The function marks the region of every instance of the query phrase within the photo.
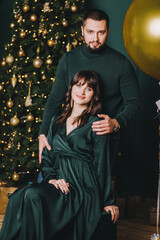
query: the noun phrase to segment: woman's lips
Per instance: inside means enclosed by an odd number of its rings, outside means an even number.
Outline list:
[[[78,95],[76,95],[77,97],[81,99],[85,99],[85,97]]]

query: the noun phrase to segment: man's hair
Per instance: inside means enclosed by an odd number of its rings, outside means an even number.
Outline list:
[[[85,21],[90,18],[91,19],[98,21],[104,20],[106,21],[107,29],[109,29],[109,18],[107,14],[103,11],[98,9],[94,9],[90,10],[84,15],[83,20],[83,26],[85,25]]]

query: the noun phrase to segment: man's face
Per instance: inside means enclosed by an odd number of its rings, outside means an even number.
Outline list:
[[[94,20],[90,18],[88,18],[85,22],[84,26],[81,27],[82,35],[87,46],[93,50],[99,50],[106,42],[109,32],[110,29],[107,29],[106,22],[105,20],[99,20],[101,21]]]

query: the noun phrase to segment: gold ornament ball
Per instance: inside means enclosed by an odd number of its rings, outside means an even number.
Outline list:
[[[32,152],[32,157],[35,157],[35,152]]]
[[[22,49],[20,49],[18,53],[19,57],[21,57],[25,56],[24,50]]]
[[[40,68],[42,66],[43,62],[38,55],[34,60],[33,58],[33,66],[36,68]]]
[[[30,20],[33,22],[37,21],[37,16],[34,14],[33,13],[30,17]]]
[[[0,84],[0,91],[4,90],[3,89],[3,84]]]
[[[34,119],[34,117],[30,112],[27,116],[27,121],[33,121]]]
[[[160,0],[134,0],[130,6],[127,12],[124,20],[123,29],[123,36],[124,44],[129,56],[133,61],[141,70],[154,78],[160,80],[160,22]]]
[[[63,19],[62,22],[63,27],[68,27],[68,21],[65,19]]]
[[[17,116],[16,115],[10,119],[10,124],[13,126],[17,126],[19,124],[19,120]]]
[[[74,3],[71,7],[71,11],[74,12],[76,12],[78,9],[76,5]]]
[[[26,32],[25,31],[21,31],[20,34],[20,35],[21,38],[25,38],[26,36]]]
[[[14,172],[12,176],[12,178],[14,181],[18,181],[19,179],[19,174],[15,172]]]
[[[42,80],[45,80],[46,78],[46,77],[43,73]]]
[[[49,39],[47,42],[48,46],[51,47],[55,44],[54,40],[53,39]]]
[[[12,107],[14,104],[12,100],[10,98],[7,102],[7,106],[8,108],[12,108]]]
[[[46,61],[47,64],[50,65],[54,62],[53,61],[51,58],[48,58]]]
[[[31,133],[31,128],[29,126],[28,131],[28,133]]]
[[[5,58],[4,58],[1,63],[1,66],[5,66],[6,65],[6,61]]]
[[[10,28],[14,28],[15,24],[13,23],[11,23],[10,26]]]
[[[17,14],[15,14],[14,17],[15,19],[19,19],[19,15]]]
[[[30,8],[29,5],[25,4],[22,8],[22,9],[24,12],[28,12]]]
[[[6,62],[10,65],[14,62],[14,58],[10,53],[6,58]]]

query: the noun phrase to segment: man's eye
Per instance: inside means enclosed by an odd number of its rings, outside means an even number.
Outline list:
[[[104,31],[99,32],[100,35],[103,35],[104,33]]]
[[[89,34],[92,34],[94,32],[92,31],[88,31]]]

